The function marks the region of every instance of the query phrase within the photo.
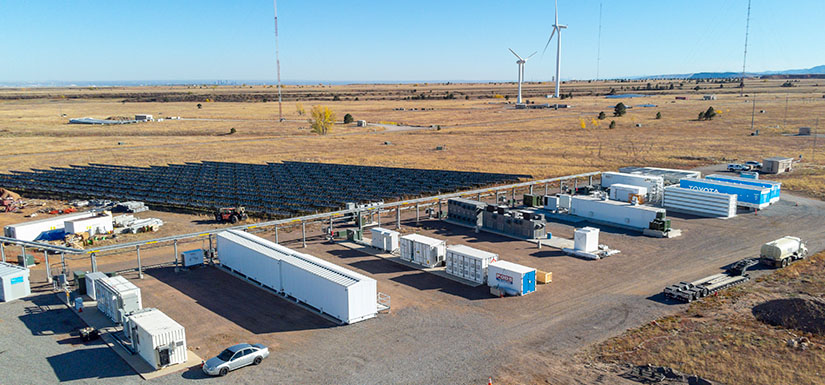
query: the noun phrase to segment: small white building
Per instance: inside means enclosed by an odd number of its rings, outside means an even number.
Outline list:
[[[154,121],[153,115],[147,114],[136,114],[135,116],[135,120],[138,121]]]
[[[391,252],[399,249],[399,240],[400,234],[399,232],[379,227],[371,228],[371,245],[374,247],[384,251]]]
[[[446,272],[451,275],[477,283],[482,284],[486,283],[489,264],[498,260],[498,254],[476,249],[465,245],[451,245],[447,247],[446,260]]]
[[[95,216],[94,212],[89,211],[87,212],[81,212],[56,216],[28,222],[5,226],[4,231],[6,237],[27,241],[44,240],[54,240],[63,239],[65,222]]]
[[[122,324],[125,320],[127,315],[142,309],[142,301],[140,288],[139,288],[121,276],[108,277],[95,280],[95,292],[97,299],[97,308],[116,324]]]
[[[400,238],[400,258],[407,261],[428,267],[435,267],[440,265],[444,262],[446,255],[446,241],[432,238],[417,234],[409,234]]]
[[[188,356],[187,347],[184,327],[157,309],[149,308],[134,313],[128,316],[124,325],[124,333],[131,342],[134,349],[144,360],[157,370],[167,366],[186,363]]]
[[[4,262],[0,262],[0,302],[7,302],[28,296],[31,294],[29,278],[29,269],[19,266]]]
[[[600,229],[592,227],[583,227],[574,231],[574,249],[577,251],[582,251],[588,253],[592,253],[598,250],[599,235]]]
[[[74,234],[86,232],[91,236],[99,234],[108,234],[113,232],[114,228],[112,214],[109,212],[105,212],[93,217],[68,220],[64,224],[64,230],[66,234]]]

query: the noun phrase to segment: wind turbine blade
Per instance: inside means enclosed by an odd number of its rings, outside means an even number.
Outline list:
[[[537,52],[538,51],[534,52],[531,54],[525,59],[524,59],[525,61],[528,60],[532,57],[537,53]]]
[[[542,52],[542,56],[544,55],[556,31],[555,25],[548,40]]]
[[[556,0],[555,3],[555,25],[558,25],[558,0]]]
[[[508,48],[508,50],[516,56],[519,60],[523,60],[519,55],[515,53],[512,49]]]

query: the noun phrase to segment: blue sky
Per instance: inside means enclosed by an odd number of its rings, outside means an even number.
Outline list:
[[[273,7],[272,1],[94,1],[34,1],[0,0],[0,81],[161,80],[263,80],[275,78]],[[552,1],[449,1],[336,1],[282,0],[278,3],[282,77],[285,81],[316,81],[515,80],[517,67],[508,47],[523,55],[540,51],[526,66],[526,81],[545,81],[553,77],[555,52],[552,46],[542,58],[541,52],[552,28],[553,10]],[[747,0],[641,0],[603,1],[600,78],[709,71],[741,71]],[[821,0],[753,1],[747,71],[805,68],[825,64],[825,26],[825,3]],[[596,77],[600,0],[560,0],[560,22],[570,26],[563,34],[562,78],[587,79]]]

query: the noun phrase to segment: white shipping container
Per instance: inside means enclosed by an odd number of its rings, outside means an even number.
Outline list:
[[[295,251],[251,234],[235,230],[228,230],[217,235],[217,250],[220,263],[256,282],[278,292],[292,297],[345,323],[352,323],[371,318],[377,314],[377,287],[376,280],[313,256]]]
[[[92,217],[64,221],[65,234],[75,234],[84,232],[88,232],[91,237],[98,234],[107,234],[113,232],[114,228],[113,219],[111,213],[107,213]]]
[[[497,288],[511,295],[524,295],[535,291],[536,285],[536,269],[505,261],[497,261],[489,264],[487,282],[488,286]]]
[[[429,267],[434,267],[439,265],[444,261],[446,254],[446,241],[432,238],[417,234],[411,234],[400,237],[400,257],[405,260],[421,265]]]
[[[669,210],[691,214],[706,217],[715,217],[728,218],[736,216],[737,212],[737,195],[733,194],[727,194],[704,190],[698,190],[683,188],[674,185],[666,187],[664,194],[663,207]]]
[[[610,187],[615,184],[620,184],[644,187],[647,189],[647,194],[646,199],[650,202],[657,203],[661,202],[664,185],[664,181],[663,177],[655,176],[632,174],[613,172],[603,172],[601,176],[601,184],[603,188]]]
[[[6,237],[14,238],[19,240],[30,241],[34,241],[42,236],[47,238],[62,239],[62,234],[66,221],[91,217],[96,214],[92,212],[82,212],[69,214],[27,222],[5,226],[4,231]],[[60,233],[59,236],[47,237],[51,232]]]
[[[573,196],[570,213],[582,217],[617,225],[639,229],[647,229],[651,221],[656,218],[656,214],[660,212],[664,213],[666,209],[642,205],[633,205],[629,203],[620,202],[585,196]]]
[[[88,296],[93,300],[97,300],[96,291],[96,282],[98,279],[107,278],[106,274],[99,272],[85,273],[86,291]]]
[[[558,204],[559,198],[556,196],[552,195],[545,195],[544,198],[543,205],[544,203],[544,208],[551,211],[555,211],[558,209],[559,203]]]
[[[447,246],[446,257],[446,272],[454,276],[474,282],[482,284],[486,282],[487,278],[487,272],[489,263],[494,262],[498,260],[498,254],[493,253],[480,250],[464,245],[452,245]]]
[[[374,247],[388,252],[392,252],[399,249],[399,240],[400,234],[399,232],[379,227],[371,228],[371,245]]]
[[[558,208],[561,209],[568,209],[568,211],[571,207],[571,203],[572,197],[566,194],[562,194],[558,196]]]
[[[625,202],[630,202],[630,195],[640,195],[643,197],[647,196],[647,187],[622,184],[614,184],[610,186],[610,192],[609,197],[610,199]]]
[[[124,322],[127,315],[142,309],[142,302],[140,288],[139,288],[121,276],[102,278],[95,280],[95,291],[97,299],[97,308],[115,323],[120,324]]]
[[[184,267],[190,267],[195,266],[202,265],[204,261],[204,250],[200,249],[191,250],[185,251],[181,253],[181,260]]]
[[[142,310],[127,317],[124,326],[124,333],[131,342],[136,352],[156,370],[168,366],[185,363],[188,358],[188,354],[184,327],[159,310],[152,308]]]
[[[574,249],[578,251],[583,251],[589,253],[594,252],[598,250],[599,235],[600,229],[592,227],[583,227],[585,228],[576,229],[574,233]]]
[[[4,262],[0,262],[0,302],[7,302],[31,295],[29,276],[29,269],[19,266]]]

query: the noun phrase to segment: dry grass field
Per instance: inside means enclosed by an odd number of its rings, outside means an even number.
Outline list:
[[[177,93],[243,95],[250,93],[273,95],[274,89],[265,87],[169,88],[0,90],[0,171],[17,170],[93,162],[144,165],[204,160],[246,162],[293,160],[499,172],[525,173],[543,177],[630,165],[653,165],[665,167],[689,167],[732,160],[760,159],[769,156],[804,156],[798,172],[783,178],[789,188],[825,197],[825,138],[814,151],[813,137],[790,136],[801,126],[815,126],[817,116],[825,116],[824,88],[814,79],[801,81],[794,87],[781,87],[782,80],[754,80],[748,83],[748,97],[741,97],[731,86],[694,91],[692,82],[679,90],[644,91],[652,94],[634,99],[607,99],[586,94],[613,88],[620,92],[639,92],[619,87],[646,87],[646,82],[601,84],[584,82],[569,84],[575,98],[565,100],[573,109],[516,110],[506,101],[493,95],[513,95],[513,84],[330,86],[289,86],[285,89],[284,122],[277,122],[277,102],[261,102],[187,102],[123,102],[128,95],[150,93],[165,95]],[[388,132],[382,126],[357,127],[339,124],[327,137],[311,133],[305,116],[298,116],[295,103],[301,103],[307,111],[315,104],[330,106],[341,120],[346,112],[367,122],[424,126],[423,130]],[[131,116],[137,113],[184,117],[178,120],[120,126],[68,125],[71,117]],[[413,92],[435,95],[457,92],[457,99],[400,100]],[[624,117],[612,118],[612,107],[620,101],[630,106],[653,103],[658,107],[633,107]],[[720,114],[711,121],[696,121],[697,114],[712,105]],[[534,94],[549,92],[550,86],[533,84],[527,89]],[[750,136],[754,96],[756,104],[753,126],[761,135]],[[702,101],[702,94],[716,93],[718,100]],[[609,116],[604,121],[595,119],[601,110]],[[330,95],[349,95],[332,102]],[[702,88],[719,86],[699,82]],[[533,98],[539,104],[552,99]],[[675,100],[676,95],[686,96],[688,100]],[[457,90],[466,90],[467,100]],[[660,120],[654,119],[657,112],[663,113]],[[614,119],[617,127],[608,128]]]

